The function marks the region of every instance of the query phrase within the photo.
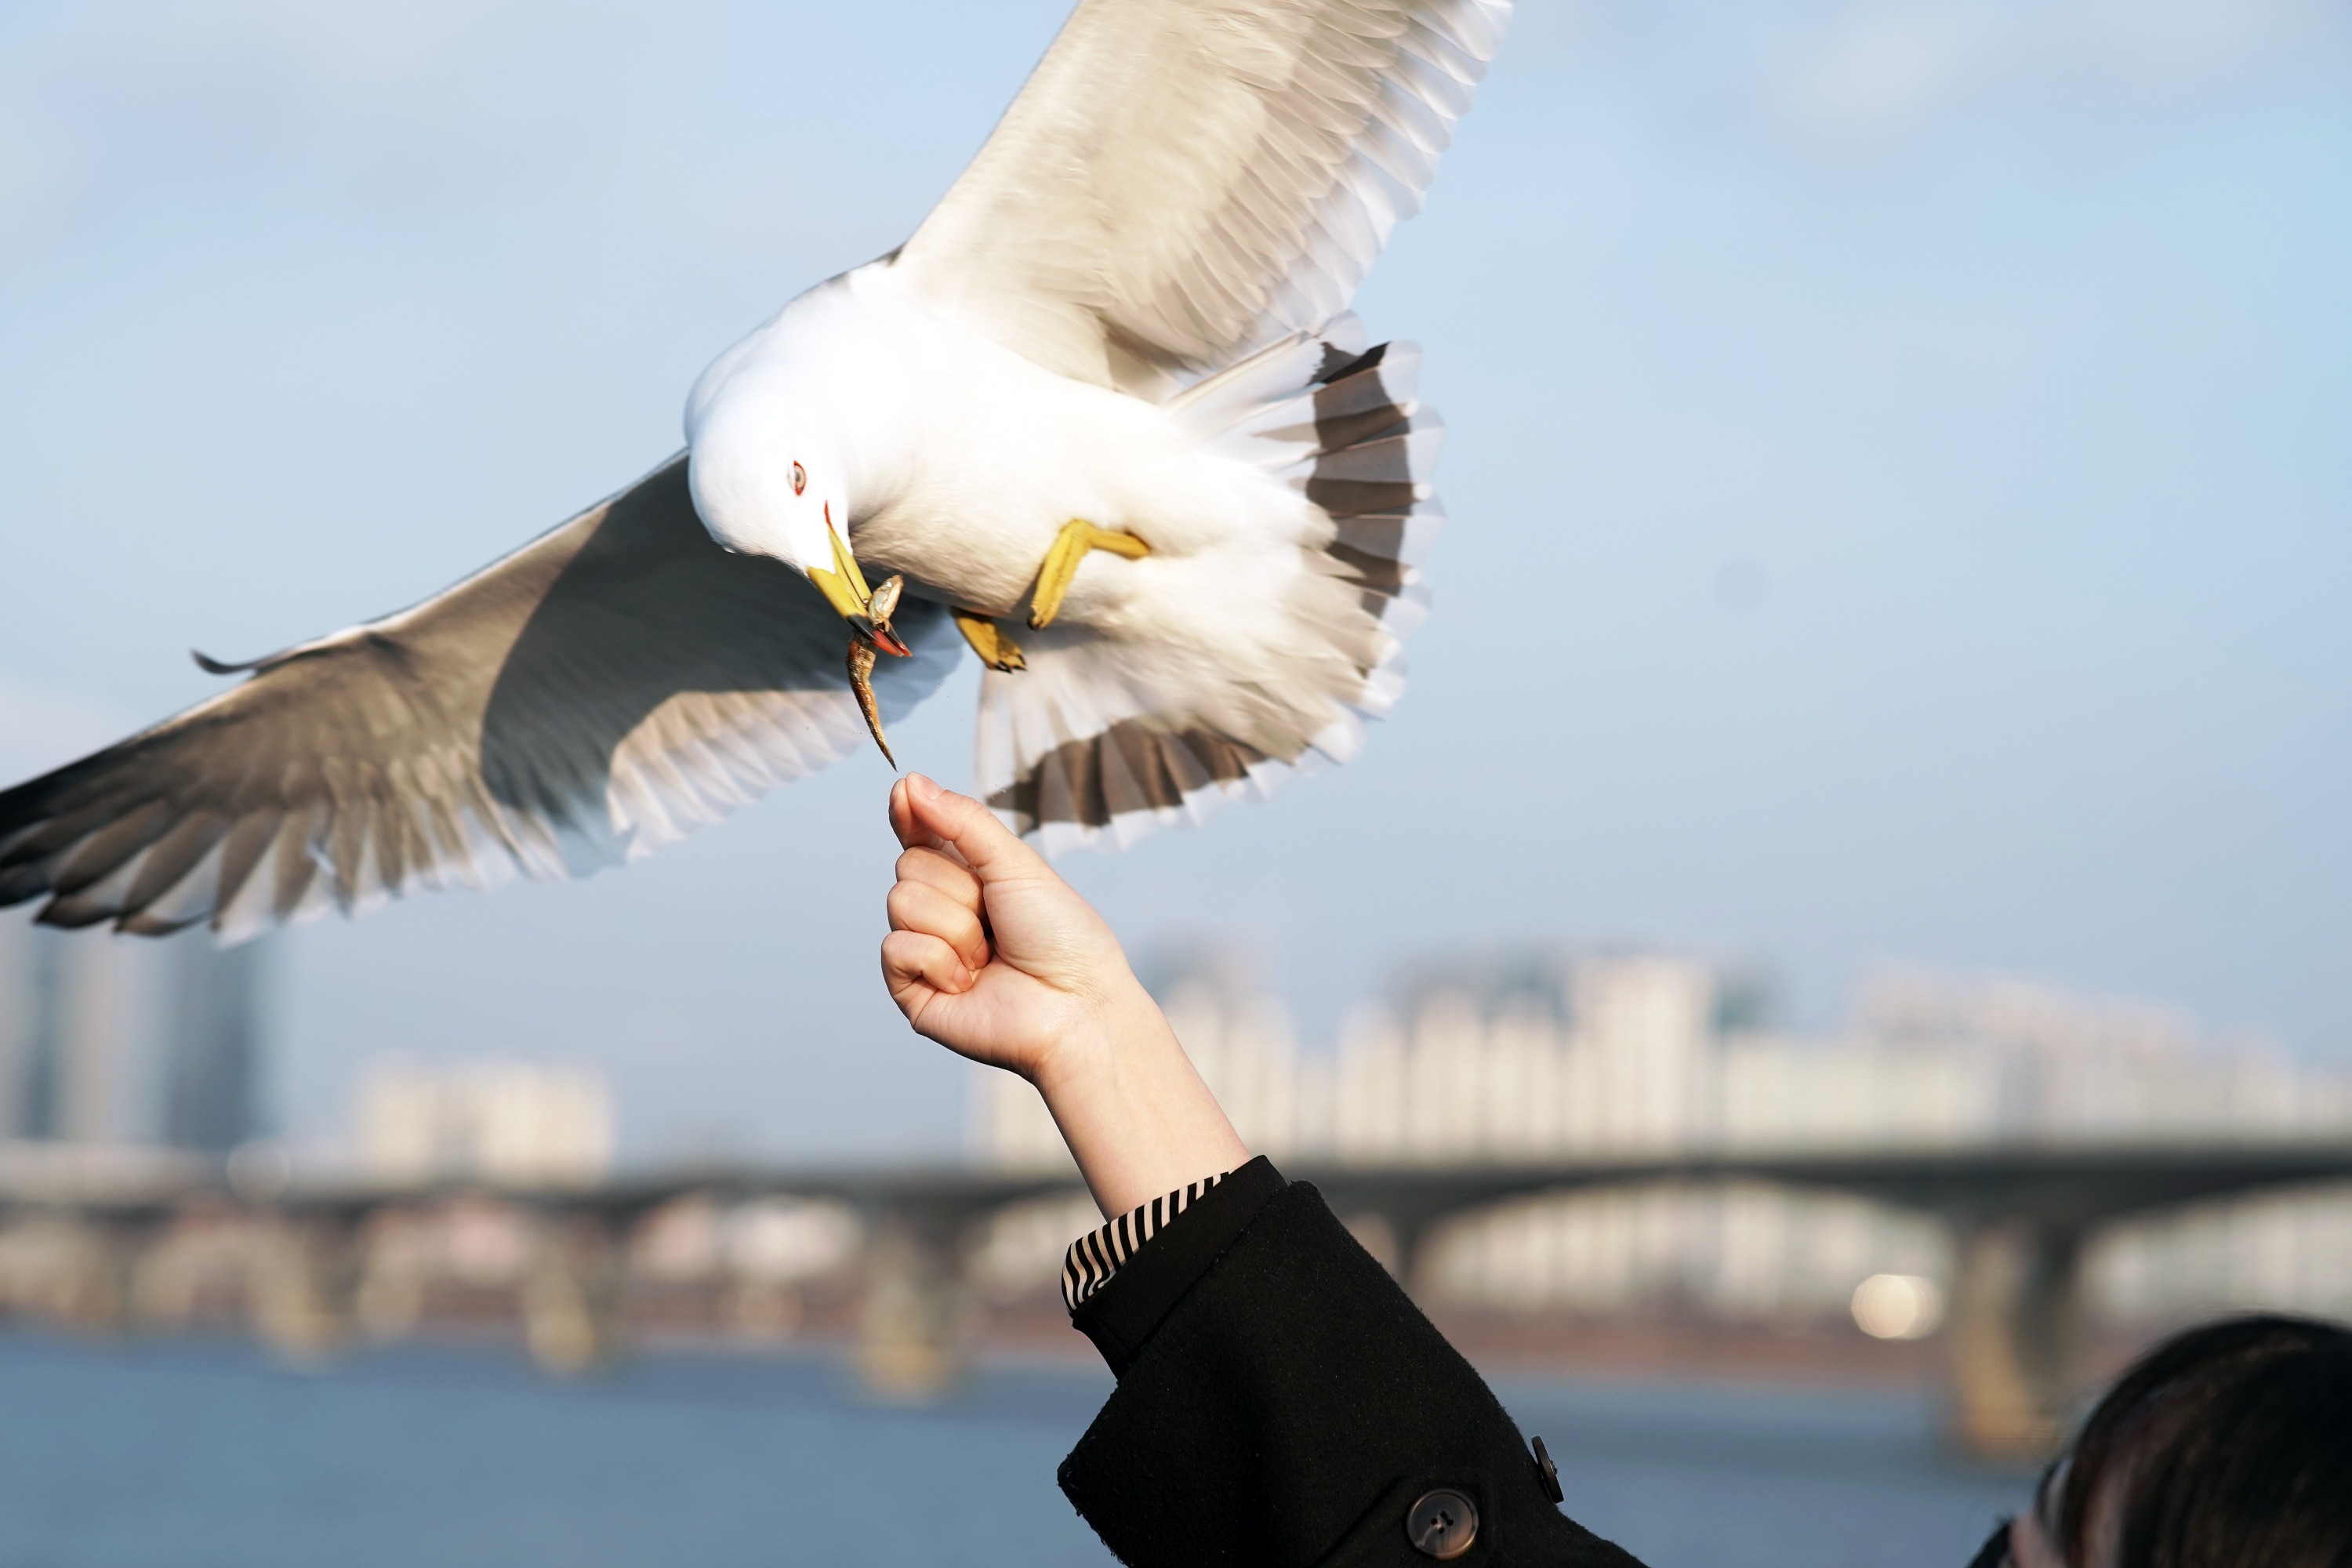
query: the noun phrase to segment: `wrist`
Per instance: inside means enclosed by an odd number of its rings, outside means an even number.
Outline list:
[[[1118,989],[1091,1001],[1036,1054],[1024,1074],[1051,1109],[1058,1101],[1096,1098],[1108,1091],[1124,1069],[1131,1070],[1153,1054],[1171,1052],[1181,1056],[1181,1047],[1153,999],[1131,978]]]
[[[1038,1062],[1032,1078],[1105,1215],[1114,1216],[1202,1177],[1236,1168],[1250,1157],[1157,1005],[1132,980]]]

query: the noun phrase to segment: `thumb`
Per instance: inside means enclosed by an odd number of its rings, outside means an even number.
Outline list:
[[[991,811],[976,799],[945,789],[920,773],[911,773],[902,782],[910,826],[950,845],[983,884],[1025,874],[1050,872],[1042,858],[1003,825]]]

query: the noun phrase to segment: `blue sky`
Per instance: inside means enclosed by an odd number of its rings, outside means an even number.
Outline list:
[[[1828,1025],[1854,978],[1886,960],[2005,973],[2175,1002],[2212,1026],[2263,1028],[2305,1054],[2352,1057],[2352,25],[2318,0],[1797,0],[1740,6],[1534,0],[1524,11],[1421,219],[1404,228],[1358,302],[1375,333],[1417,338],[1454,437],[1439,478],[1452,513],[1406,702],[1357,763],[1211,826],[1065,867],[1136,944],[1215,933],[1259,953],[1316,1039],[1400,957],[1504,941],[1648,942],[1769,963],[1797,1024]],[[121,0],[0,10],[0,435],[10,613],[0,620],[0,769],[20,777],[208,692],[185,649],[244,658],[422,596],[672,451],[685,389],[704,363],[795,290],[902,239],[961,167],[1059,21],[1058,4],[815,5],[443,0],[363,9],[279,0]],[[944,1149],[960,1118],[960,1071],[903,1029],[871,975],[888,859],[879,758],[861,756],[652,861],[582,884],[427,900],[280,942],[281,1098],[295,1132],[332,1131],[351,1067],[377,1051],[578,1055],[616,1073],[635,1148]],[[893,737],[903,758],[953,783],[969,772],[971,675]]]

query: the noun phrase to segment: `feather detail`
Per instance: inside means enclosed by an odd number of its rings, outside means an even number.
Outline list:
[[[1058,627],[1023,640],[1028,669],[983,677],[978,766],[981,790],[1003,819],[1052,854],[1075,845],[1120,847],[1161,826],[1199,824],[1225,802],[1270,795],[1294,777],[1350,760],[1363,746],[1365,721],[1387,714],[1405,686],[1404,637],[1425,617],[1426,592],[1417,565],[1444,520],[1427,481],[1443,436],[1441,422],[1414,399],[1419,352],[1401,342],[1364,350],[1360,324],[1345,316],[1321,333],[1302,334],[1262,351],[1171,399],[1166,410],[1210,452],[1251,465],[1312,503],[1318,526],[1297,550],[1296,583],[1265,648],[1233,649],[1188,681],[1186,650]],[[1236,672],[1272,671],[1255,681]]]
[[[1413,215],[1500,39],[1509,0],[1083,0],[967,171],[893,261],[939,304],[1058,374],[1150,396],[1291,333],[1313,331],[1343,310],[1397,223]]]

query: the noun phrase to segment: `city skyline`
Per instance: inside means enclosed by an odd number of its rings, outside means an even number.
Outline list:
[[[2167,1145],[2178,1148],[2340,1138],[2352,1129],[2352,1070],[2297,1062],[2260,1039],[2210,1036],[2175,1009],[2007,981],[1889,971],[1859,992],[1838,1029],[1807,1036],[1754,1012],[1751,977],[1683,955],[1523,951],[1426,963],[1383,994],[1364,999],[1333,1050],[1307,1048],[1285,1010],[1233,955],[1195,953],[1154,976],[1171,1025],[1248,1147],[1296,1170],[1661,1160],[1687,1156]],[[1430,1288],[1449,1299],[1517,1310],[1696,1310],[1735,1321],[1868,1316],[1861,1291],[1873,1281],[1913,1281],[1900,1331],[1928,1331],[1958,1279],[1962,1227],[1855,1194],[1733,1179],[1538,1194],[1458,1217],[1426,1247]],[[2091,1302],[2106,1316],[2146,1322],[2250,1306],[2340,1314],[2352,1303],[2352,1190],[2337,1186],[2216,1201],[2102,1226],[2084,1260]],[[1059,1135],[1034,1090],[1007,1075],[970,1075],[970,1146],[986,1165],[1013,1171],[1068,1169]],[[1052,1226],[1006,1215],[982,1270],[1008,1282],[1053,1271]],[[1395,1268],[1396,1240],[1372,1225],[1362,1238]],[[1058,1223],[1075,1234],[1085,1203],[1073,1198]]]

